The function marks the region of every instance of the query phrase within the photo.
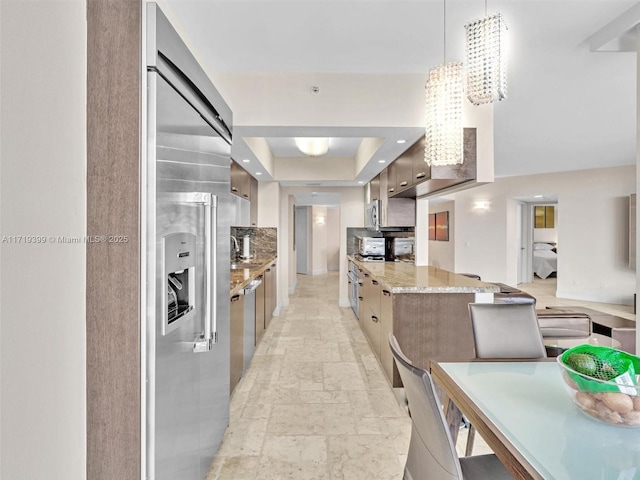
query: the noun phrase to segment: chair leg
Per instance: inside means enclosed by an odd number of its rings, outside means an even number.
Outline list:
[[[465,456],[470,456],[472,455],[473,445],[475,437],[475,429],[472,424],[471,426],[470,424],[469,428],[467,440],[465,450]]]

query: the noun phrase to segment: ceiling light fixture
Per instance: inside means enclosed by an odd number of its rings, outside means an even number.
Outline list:
[[[396,140],[397,145],[398,144],[402,144],[406,143],[406,140],[404,139],[400,139]]]
[[[249,159],[243,159],[242,162],[245,163],[250,163],[251,160]]]
[[[256,172],[256,175],[262,175],[262,173],[260,172]]]
[[[465,25],[466,37],[466,66],[467,70],[466,83],[466,91],[468,100],[476,106],[501,100],[507,98],[506,56],[504,51],[505,47],[506,25],[501,14],[487,15],[487,1],[485,0],[485,17]]]
[[[463,92],[462,63],[454,62],[446,63],[446,0],[443,1],[444,9],[444,63],[430,70],[426,88],[426,111],[425,150],[424,161],[430,165],[454,165],[463,163],[463,136],[462,113]]]
[[[377,161],[379,162],[377,163],[381,163],[382,164],[386,162],[387,161],[382,159]]]
[[[307,138],[295,138],[295,143],[298,149],[303,153],[309,156],[320,156],[326,154],[328,151],[329,138],[313,137],[309,137]]]

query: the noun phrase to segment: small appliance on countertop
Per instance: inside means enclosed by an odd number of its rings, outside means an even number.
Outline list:
[[[414,253],[414,237],[385,237],[385,259],[388,261],[411,261]]]
[[[356,236],[357,244],[357,254],[362,257],[377,256],[384,258],[385,252],[385,241],[384,237],[376,237]]]

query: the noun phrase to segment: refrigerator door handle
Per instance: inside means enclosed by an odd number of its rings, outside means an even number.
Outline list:
[[[217,342],[217,321],[216,317],[217,305],[216,285],[217,271],[216,261],[217,255],[217,242],[213,240],[217,239],[217,196],[207,193],[197,193],[194,195],[202,195],[202,202],[205,212],[205,277],[205,303],[204,330],[203,334],[196,337],[193,343],[193,352],[197,353],[211,351],[213,344]]]

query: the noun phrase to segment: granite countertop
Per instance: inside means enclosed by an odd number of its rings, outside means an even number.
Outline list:
[[[394,293],[489,293],[500,291],[498,286],[481,281],[432,266],[418,266],[404,262],[362,262],[349,255],[348,258],[361,268],[369,273],[387,289]]]
[[[270,257],[263,257],[253,258],[246,262],[252,268],[242,268],[230,270],[230,297],[238,294],[253,280],[258,276],[264,273],[266,269],[270,266],[277,257],[278,256],[272,256]],[[236,264],[242,264],[243,262],[239,259]]]

